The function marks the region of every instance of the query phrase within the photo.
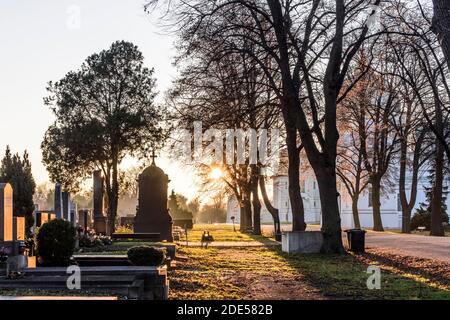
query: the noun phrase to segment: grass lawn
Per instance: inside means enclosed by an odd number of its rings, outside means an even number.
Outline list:
[[[213,237],[214,241],[221,242],[243,242],[262,241],[266,242],[269,241],[273,241],[274,239],[264,236],[257,236],[240,232],[238,224],[236,227],[236,231],[234,231],[233,226],[228,224],[221,224],[203,225],[194,225],[194,228],[192,230],[188,230],[188,242],[200,242],[202,235],[204,231],[209,231]],[[269,236],[269,234],[266,235]]]
[[[179,264],[177,269],[170,271],[169,277],[171,284],[170,299],[332,299],[450,299],[450,284],[435,283],[424,277],[393,271],[374,260],[372,263],[363,262],[351,254],[341,256],[331,255],[288,255],[283,253],[278,249],[263,248],[235,248],[221,249],[181,248],[179,253],[188,257],[187,261]],[[367,267],[373,264],[377,264],[382,268],[381,285],[381,290],[368,290],[366,283],[368,278]]]
[[[450,299],[450,279],[439,280],[435,278],[415,274],[407,270],[396,269],[374,255],[355,256],[350,254],[340,256],[336,255],[288,255],[281,252],[280,248],[259,247],[255,248],[210,248],[206,249],[184,247],[178,249],[177,254],[185,257],[169,275],[171,289],[170,299],[336,299]],[[188,234],[190,241],[199,241],[203,230],[209,230],[217,241],[254,241],[258,239],[262,242],[272,240],[232,231],[232,225],[209,225],[207,226],[198,226]],[[366,283],[369,276],[366,269],[371,265],[381,266],[381,290],[369,290]]]

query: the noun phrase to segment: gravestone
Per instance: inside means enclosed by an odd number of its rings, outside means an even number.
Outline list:
[[[62,192],[62,218],[67,221],[70,221],[70,193],[68,192]]]
[[[77,216],[76,214],[78,210],[77,209],[77,204],[75,202],[71,201],[70,200],[69,221],[73,224],[71,225],[76,226],[77,224]]]
[[[13,240],[16,241],[24,241],[25,239],[25,217],[14,217],[13,237]]]
[[[58,219],[62,219],[63,217],[62,198],[62,187],[60,183],[56,183],[55,186],[54,205],[54,209],[56,216]]]
[[[89,226],[90,227],[89,219],[90,219],[88,210],[79,210],[78,213],[78,224],[82,227],[85,232]]]
[[[169,213],[167,205],[168,197],[168,191],[167,193],[169,179],[162,169],[156,166],[153,158],[153,163],[140,174],[138,179],[139,187],[139,198],[136,218],[134,225],[134,233],[160,233],[160,241],[173,241],[172,232],[172,218]]]
[[[94,225],[94,229],[96,233],[100,233],[105,234],[106,232],[106,218],[103,213],[103,201],[104,183],[102,175],[100,170],[98,170],[93,172],[93,205]]]
[[[10,184],[6,183],[7,184],[0,184],[0,242],[6,242],[13,241],[13,190]]]

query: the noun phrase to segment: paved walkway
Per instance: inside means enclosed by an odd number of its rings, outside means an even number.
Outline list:
[[[430,259],[435,259],[450,263],[450,237],[434,237],[422,235],[410,234],[399,234],[387,231],[388,232],[380,232],[368,231],[366,238],[366,247],[371,248],[380,248],[387,249],[395,253],[416,257]],[[314,225],[308,226],[308,230],[320,230],[319,226]],[[346,233],[343,233],[344,244],[347,245]],[[283,226],[283,230],[288,231],[291,226]],[[270,230],[271,226],[264,226],[265,229]]]
[[[366,236],[366,247],[385,248],[401,254],[423,258],[435,259],[447,262],[450,262],[450,237],[436,237],[416,235],[396,234],[389,232],[382,233],[378,232],[369,231]]]

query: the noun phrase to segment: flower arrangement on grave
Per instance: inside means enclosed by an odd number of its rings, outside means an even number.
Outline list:
[[[79,235],[79,244],[80,248],[86,248],[101,247],[105,246],[110,245],[112,244],[112,240],[111,237],[100,234],[96,234],[94,230],[89,230],[89,231]]]

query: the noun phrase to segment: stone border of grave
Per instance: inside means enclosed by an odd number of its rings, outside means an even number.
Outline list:
[[[282,251],[288,253],[320,253],[321,248],[323,243],[323,235],[321,231],[301,231],[297,232],[282,232]]]
[[[65,291],[74,293],[83,292],[112,294],[120,296],[125,296],[129,299],[138,300],[167,300],[169,295],[169,283],[167,277],[167,266],[153,267],[125,266],[97,266],[95,267],[80,267],[81,283],[80,290],[68,288],[68,281],[72,274],[67,268],[61,267],[51,267],[31,269],[24,269],[23,277],[14,280],[4,277],[0,277],[0,289],[6,289],[47,290]]]

